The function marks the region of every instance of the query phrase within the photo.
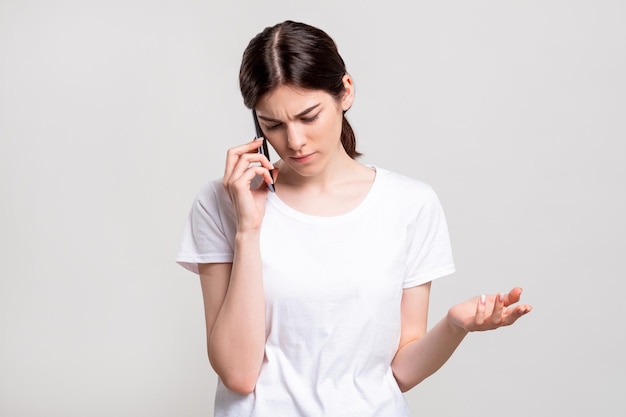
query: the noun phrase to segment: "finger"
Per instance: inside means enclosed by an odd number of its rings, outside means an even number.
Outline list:
[[[510,325],[514,323],[520,318],[525,315],[532,311],[532,307],[528,305],[519,305],[513,309],[509,310],[509,312],[505,317],[502,324],[505,325]]]
[[[491,316],[490,320],[492,324],[497,325],[501,323],[502,319],[504,305],[505,293],[501,293],[496,296],[494,302],[494,307]]]
[[[237,175],[236,172],[242,172],[247,169],[253,164],[257,166],[263,166],[267,169],[274,169],[273,165],[263,154],[257,153],[247,153],[241,155],[238,160],[233,171],[233,175]]]
[[[505,296],[504,305],[505,307],[515,303],[519,302],[523,290],[519,287],[515,287]]]
[[[252,187],[253,180],[258,176],[262,177],[265,183],[266,182],[272,183],[272,179],[270,173],[266,168],[259,166],[252,166],[245,170],[239,178],[235,179],[232,183],[232,188],[241,191],[245,191],[249,192]]]
[[[263,174],[264,182],[269,185],[270,184],[274,184],[276,179],[272,175],[269,170],[265,169],[263,169]],[[270,189],[270,187],[267,188]]]
[[[275,185],[277,181],[279,174],[279,169],[278,167],[274,167],[271,171],[270,173],[268,170],[268,174],[272,180],[272,182],[271,183]]]
[[[527,314],[532,311],[532,306],[528,305],[519,305],[514,310],[516,314],[523,315]]]
[[[242,176],[244,172],[245,172],[254,165],[258,167],[261,166],[266,170],[273,169],[273,166],[267,159],[264,155],[256,153],[247,153],[241,155],[235,166],[230,174],[230,178],[225,178],[225,182],[233,181]]]
[[[240,158],[242,154],[258,153],[258,149],[262,144],[262,139],[256,138],[250,142],[228,149],[227,153],[226,160],[224,175],[224,179],[230,178],[234,169]]]
[[[485,318],[486,301],[486,297],[485,295],[481,295],[478,300],[475,317],[475,324],[479,325],[479,326],[484,324]]]

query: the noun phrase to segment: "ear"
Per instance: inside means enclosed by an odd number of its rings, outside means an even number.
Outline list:
[[[344,112],[350,109],[352,105],[354,100],[355,90],[352,78],[349,74],[345,74],[342,79],[344,86],[345,91],[343,96],[341,100],[341,107]]]

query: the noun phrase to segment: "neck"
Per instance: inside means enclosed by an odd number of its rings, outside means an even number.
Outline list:
[[[302,191],[312,191],[321,192],[335,188],[338,184],[351,179],[359,172],[363,165],[350,157],[342,147],[341,147],[319,172],[309,175],[303,175],[295,170],[291,169],[285,164],[279,163],[278,165],[280,172],[278,180],[278,187],[296,188]]]

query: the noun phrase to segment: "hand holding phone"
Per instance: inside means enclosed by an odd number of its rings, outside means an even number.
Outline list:
[[[258,148],[258,153],[261,153],[271,162],[268,148],[266,139],[264,137],[259,123],[257,118],[256,111],[252,110],[253,116],[256,133],[256,137],[259,138],[263,137],[263,141],[262,146]],[[274,184],[266,184],[271,192],[275,192]],[[269,170],[271,176],[274,180],[273,170]]]

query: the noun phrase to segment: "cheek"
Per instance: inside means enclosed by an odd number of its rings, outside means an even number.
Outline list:
[[[325,130],[327,135],[333,139],[340,140],[342,129],[343,116],[339,115],[338,117],[333,117],[327,124]]]
[[[272,148],[280,158],[282,154],[286,148],[286,140],[283,140],[281,134],[277,132],[270,132],[264,136],[271,148],[270,153],[272,157]]]

